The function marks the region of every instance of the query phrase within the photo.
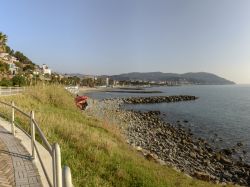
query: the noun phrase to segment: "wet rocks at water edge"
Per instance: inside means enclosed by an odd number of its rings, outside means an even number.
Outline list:
[[[230,150],[223,150],[216,153],[207,142],[202,139],[198,139],[191,136],[190,132],[178,127],[178,128],[161,120],[158,112],[146,112],[146,113],[131,111],[126,111],[123,118],[129,125],[126,132],[126,135],[130,144],[136,147],[140,147],[144,150],[149,150],[153,155],[157,155],[155,159],[163,161],[167,164],[173,166],[186,173],[196,178],[207,181],[212,181],[216,183],[225,182],[233,183],[246,186],[250,186],[250,178],[248,174],[250,171],[250,166],[242,162],[238,162],[232,159]]]
[[[192,134],[190,130],[186,130],[179,125],[178,126],[174,126],[162,120],[160,111],[139,112],[130,110],[122,110],[121,107],[124,103],[136,104],[142,102],[150,103],[153,99],[144,99],[120,98],[118,99],[108,99],[101,101],[94,108],[93,113],[98,114],[103,113],[103,116],[110,117],[110,121],[116,119],[115,124],[119,125],[124,133],[128,143],[133,146],[136,150],[144,155],[146,159],[155,161],[162,165],[169,165],[195,178],[216,183],[229,183],[238,184],[244,186],[250,186],[250,166],[243,162],[234,160],[232,157],[233,150],[227,149],[219,151],[215,151],[206,141],[200,138],[195,138]],[[194,96],[185,97],[181,97],[181,99],[188,98],[191,100],[195,98]],[[173,98],[177,98],[181,101],[180,96],[170,96]],[[242,146],[240,143],[238,146]]]

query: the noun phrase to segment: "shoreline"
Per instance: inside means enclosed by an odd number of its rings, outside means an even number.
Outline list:
[[[159,93],[163,93],[162,91],[154,90],[146,90],[143,88],[134,88],[120,87],[116,87],[112,88],[108,87],[88,87],[82,86],[80,87],[79,88],[79,93],[82,94],[93,92],[102,92],[119,93],[137,93],[146,94]]]
[[[118,93],[137,93],[146,94],[159,93],[163,93],[163,92],[155,90],[150,91],[146,90],[132,90],[118,89],[119,90],[113,89],[108,89],[101,91],[103,92]]]
[[[187,131],[180,126],[178,127],[174,126],[169,123],[162,120],[159,111],[142,112],[138,112],[130,110],[125,110],[121,108],[127,103],[133,104],[142,103],[160,103],[153,99],[134,97],[129,98],[107,99],[100,101],[94,101],[95,104],[92,104],[93,110],[92,115],[101,118],[105,117],[119,125],[128,143],[144,155],[145,158],[157,162],[162,165],[168,165],[195,178],[216,183],[231,183],[246,186],[250,186],[250,166],[240,161],[237,161],[232,158],[230,150],[215,151],[211,147],[205,140],[193,136],[191,131]],[[166,102],[175,102],[184,101],[181,99],[175,99],[180,96],[171,96],[174,97]],[[192,100],[197,99],[196,97],[192,96]]]

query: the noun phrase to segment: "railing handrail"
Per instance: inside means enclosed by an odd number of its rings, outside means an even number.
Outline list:
[[[19,108],[15,106],[13,106],[9,105],[12,107],[25,116],[29,118],[30,118],[30,115],[27,113],[23,111]]]
[[[15,110],[17,111],[29,119],[30,119],[31,131],[31,135],[29,135],[29,133],[22,129],[27,136],[31,139],[31,146],[32,156],[36,161],[36,154],[38,157],[38,159],[41,165],[47,181],[50,187],[72,187],[71,175],[70,170],[67,166],[63,168],[67,168],[62,171],[61,160],[61,153],[59,145],[57,143],[52,146],[49,142],[44,134],[40,128],[36,120],[35,121],[34,113],[35,112],[31,111],[30,115],[14,105],[14,102],[11,102],[11,104],[1,101],[0,102],[0,103],[11,108],[12,109],[11,128],[12,133],[15,137]],[[49,152],[49,154],[52,158],[53,182],[50,179],[43,162],[38,148],[36,143],[36,139],[35,138],[36,132],[37,132],[43,143],[43,147]]]
[[[18,86],[0,86],[0,89],[4,89],[7,88],[5,89],[10,88],[24,88],[26,87]]]
[[[25,87],[1,87],[0,85],[0,95],[4,96],[15,95],[21,93],[25,90]]]

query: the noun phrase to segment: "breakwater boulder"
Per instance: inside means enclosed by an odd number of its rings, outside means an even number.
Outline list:
[[[172,102],[189,101],[198,99],[198,97],[186,95],[179,95],[177,96],[159,96],[141,97],[134,97],[122,98],[122,101],[127,104],[145,104],[160,103],[164,103],[164,102],[168,103]]]

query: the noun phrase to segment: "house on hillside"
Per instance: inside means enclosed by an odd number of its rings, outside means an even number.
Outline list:
[[[16,57],[10,56],[9,55],[9,60],[14,63],[16,62],[20,62],[19,61]]]
[[[43,74],[47,74],[51,75],[51,68],[50,70],[46,64],[43,64],[42,67]]]
[[[10,53],[0,53],[0,58],[4,60],[9,61],[14,63],[15,62],[19,62],[19,60],[15,57],[8,54]]]
[[[1,52],[0,55],[0,59],[2,59],[4,63],[8,64],[9,66],[9,70],[11,74],[12,75],[16,75],[17,71],[18,73],[18,68],[15,64],[15,62],[19,62],[16,58],[10,55],[8,54],[10,53],[5,53]]]
[[[9,58],[7,57],[11,56],[7,53],[0,52],[0,58],[4,60],[8,60]]]
[[[10,61],[6,61],[6,62],[9,66],[9,70],[11,74],[12,75],[16,75],[18,71],[19,68],[15,65],[15,63]]]

